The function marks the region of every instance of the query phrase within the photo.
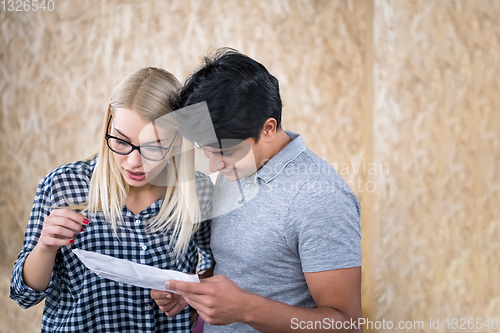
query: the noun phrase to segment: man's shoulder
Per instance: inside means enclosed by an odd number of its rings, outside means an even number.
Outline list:
[[[325,160],[307,148],[306,148],[292,161],[286,166],[291,170],[286,170],[285,174],[288,176],[295,176],[300,179],[304,180],[304,182],[309,181],[327,181],[336,182],[341,181],[341,179],[333,167]]]
[[[305,149],[294,161],[287,166],[292,169],[284,174],[292,175],[289,181],[294,181],[300,186],[294,186],[296,190],[296,201],[300,198],[310,203],[317,199],[324,200],[327,198],[333,202],[352,202],[359,210],[359,201],[351,188],[328,162],[317,155],[309,149]]]

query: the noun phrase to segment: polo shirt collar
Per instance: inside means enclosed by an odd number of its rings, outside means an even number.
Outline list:
[[[306,146],[301,135],[290,131],[285,131],[288,136],[293,140],[274,156],[265,164],[257,171],[257,177],[263,180],[268,183],[278,176],[284,170],[286,166],[296,158],[301,153],[306,150]]]

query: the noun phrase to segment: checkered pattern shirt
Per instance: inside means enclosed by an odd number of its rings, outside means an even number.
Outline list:
[[[18,302],[21,307],[28,308],[46,299],[41,328],[41,332],[191,332],[189,307],[172,318],[167,317],[158,307],[150,295],[150,290],[101,278],[87,269],[71,250],[82,249],[165,269],[172,269],[187,273],[193,273],[210,268],[212,255],[209,245],[210,239],[210,220],[205,220],[190,241],[186,255],[179,259],[174,258],[170,244],[171,232],[145,233],[145,222],[160,211],[164,199],[160,199],[135,216],[127,207],[122,208],[124,223],[118,228],[116,237],[110,223],[106,222],[102,213],[94,218],[89,218],[90,222],[80,234],[76,236],[75,242],[58,250],[52,275],[48,288],[42,292],[33,290],[24,283],[22,273],[24,262],[37,243],[41,233],[44,218],[49,215],[52,207],[66,206],[65,198],[75,203],[86,202],[90,181],[97,159],[93,159],[71,163],[58,168],[46,176],[40,183],[37,189],[22,249],[14,266],[11,280],[10,297]],[[210,216],[213,185],[207,176],[197,173],[196,187],[203,218]],[[199,253],[202,259],[198,265]]]

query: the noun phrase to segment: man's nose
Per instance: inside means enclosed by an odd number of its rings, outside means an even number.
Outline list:
[[[215,154],[210,154],[209,161],[209,170],[212,172],[216,172],[225,168],[225,164],[222,156],[215,156]]]

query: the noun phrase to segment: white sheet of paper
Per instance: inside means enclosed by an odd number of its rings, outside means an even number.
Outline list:
[[[100,277],[110,279],[119,282],[133,285],[144,288],[167,291],[164,286],[165,281],[170,280],[175,280],[199,283],[199,279],[197,274],[191,275],[177,271],[171,270],[166,270],[121,259],[85,250],[75,249],[73,251],[78,257],[89,269]]]

